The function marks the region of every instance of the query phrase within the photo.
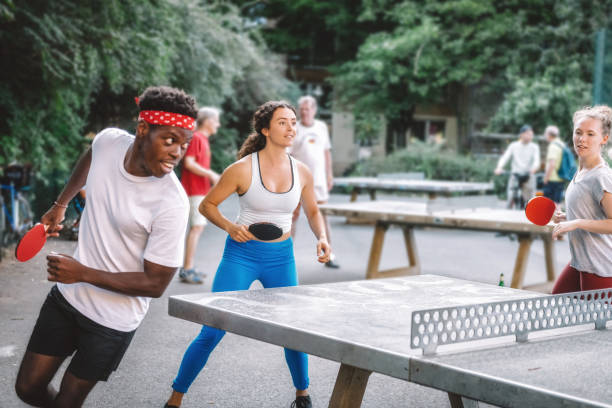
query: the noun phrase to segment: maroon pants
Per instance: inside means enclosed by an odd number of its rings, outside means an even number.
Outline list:
[[[584,291],[609,288],[612,288],[612,277],[601,277],[593,273],[583,272],[577,270],[568,263],[556,281],[551,294],[556,294],[580,291]]]

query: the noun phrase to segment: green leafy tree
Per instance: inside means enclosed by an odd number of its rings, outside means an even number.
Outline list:
[[[261,28],[262,37],[272,50],[285,56],[287,67],[286,76],[305,88],[306,83],[311,84],[322,80],[329,75],[329,71],[334,67],[354,58],[359,47],[369,34],[382,29],[388,24],[385,20],[357,21],[356,17],[364,11],[362,1],[346,0],[299,0],[295,1],[273,0],[233,0],[232,2],[240,7],[242,15],[253,25]],[[329,83],[321,82],[323,93],[318,96],[318,103],[323,110],[332,108],[335,93]]]
[[[526,27],[524,37],[531,42],[523,48],[527,51],[520,56],[516,63],[508,67],[506,74],[510,84],[506,89],[503,100],[488,126],[490,131],[515,132],[518,125],[524,123],[531,123],[538,132],[542,132],[547,125],[556,124],[560,128],[562,137],[568,140],[571,134],[571,123],[573,112],[583,106],[591,104],[595,33],[602,27],[609,26],[612,13],[612,1],[590,2],[575,2],[567,0],[541,5],[550,7],[549,13],[542,13],[542,17],[533,24]]]
[[[608,19],[611,1],[587,2],[540,0],[526,1],[506,0],[488,0],[414,1],[368,0],[361,19],[370,20],[383,19],[393,24],[393,29],[371,34],[359,49],[356,59],[345,64],[337,70],[334,80],[342,102],[353,108],[357,117],[374,113],[384,113],[392,127],[405,131],[411,124],[412,115],[417,104],[425,105],[444,101],[460,109],[463,101],[460,97],[468,88],[478,86],[487,94],[502,99],[505,93],[515,91],[517,81],[537,82],[538,78],[547,77],[543,82],[562,79],[561,88],[567,88],[554,95],[548,105],[558,101],[560,93],[573,98],[569,104],[582,100],[583,93],[575,90],[590,79],[590,64],[592,60],[592,34]],[[502,119],[494,123],[506,124]]]
[[[238,116],[268,99],[277,99],[289,93],[293,86],[281,76],[285,69],[281,60],[267,49],[256,29],[245,24],[234,6],[190,0],[112,0],[101,2],[78,2],[73,0],[33,1],[24,2],[5,1],[0,6],[0,149],[0,165],[15,161],[33,163],[37,177],[37,197],[51,197],[64,181],[83,147],[83,134],[98,131],[107,126],[133,127],[136,109],[133,99],[147,86],[163,84],[179,87],[195,95],[200,105],[223,105],[235,109]],[[216,145],[226,152],[234,151],[241,133],[231,130],[220,135]],[[36,207],[38,213],[49,203],[43,202]]]
[[[534,78],[515,78],[514,83],[514,89],[507,93],[505,97],[488,126],[490,130],[515,133],[519,124],[530,123],[538,133],[542,133],[547,125],[554,124],[560,128],[561,137],[567,141],[571,140],[572,126],[572,118],[574,111],[583,106],[589,105],[591,96],[591,84],[582,79],[580,74],[575,71],[579,69],[576,64],[567,67],[571,80],[558,78],[547,70],[543,76]]]
[[[278,53],[287,54],[289,65],[329,67],[352,59],[360,45],[370,32],[381,29],[386,23],[382,21],[356,21],[355,17],[363,12],[362,1],[346,0],[299,0],[295,1],[273,0],[260,1],[244,0],[234,0],[233,3],[239,5],[243,15],[253,23],[261,25],[263,37],[270,48]]]

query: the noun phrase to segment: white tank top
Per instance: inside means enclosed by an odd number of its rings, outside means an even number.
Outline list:
[[[290,189],[286,192],[277,193],[269,191],[264,185],[260,170],[258,152],[251,153],[252,172],[251,183],[246,193],[239,195],[240,211],[238,216],[237,223],[248,226],[255,223],[265,222],[274,224],[281,228],[284,234],[291,231],[292,215],[300,200],[301,194],[301,184],[297,166],[294,160],[288,155],[291,165],[291,171],[292,183]]]

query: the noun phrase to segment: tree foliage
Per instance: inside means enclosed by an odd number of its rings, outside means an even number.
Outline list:
[[[233,3],[239,5],[244,16],[250,19],[253,23],[262,25],[264,39],[272,50],[287,55],[290,64],[328,67],[353,59],[358,48],[370,32],[381,29],[386,23],[382,21],[356,21],[356,17],[363,11],[362,1],[346,0],[298,0],[294,1],[276,0],[257,1],[247,0],[234,0]]]
[[[110,0],[102,2],[83,2],[68,0],[13,2],[9,0],[0,4],[0,140],[0,166],[12,161],[29,162],[36,168],[39,184],[52,186],[63,182],[83,147],[83,135],[91,131],[96,132],[107,126],[133,127],[136,110],[133,98],[147,86],[164,84],[179,87],[194,95],[199,104],[229,107],[241,118],[265,100],[291,96],[292,84],[283,78],[284,66],[280,58],[268,50],[257,29],[248,26],[234,6],[193,0]],[[235,150],[239,133],[230,131],[221,135],[217,142],[227,153]],[[216,165],[228,164],[226,159]]]
[[[566,141],[571,140],[573,114],[579,107],[590,105],[591,93],[591,84],[587,82],[576,72],[578,68],[576,64],[567,67],[571,80],[557,80],[556,76],[548,70],[540,77],[514,78],[514,87],[510,92],[506,93],[504,99],[487,127],[491,130],[504,131],[510,133],[516,133],[518,124],[530,123],[538,133],[542,133],[547,125],[554,124],[560,128],[560,135]]]
[[[356,59],[345,64],[336,71],[335,83],[342,101],[353,108],[357,116],[373,112],[382,113],[391,121],[404,121],[411,116],[415,106],[443,101],[459,104],[457,97],[462,88],[478,85],[502,100],[505,93],[510,93],[510,99],[502,109],[493,123],[495,130],[507,130],[507,126],[515,130],[515,124],[509,116],[502,118],[505,113],[516,109],[510,105],[520,100],[519,95],[532,85],[537,84],[543,93],[537,99],[548,98],[547,102],[535,104],[533,115],[557,121],[577,103],[583,103],[590,79],[593,56],[592,38],[597,29],[608,24],[612,2],[608,0],[599,2],[564,0],[488,0],[414,1],[368,0],[360,19],[369,20],[383,19],[393,24],[393,28],[371,34],[359,49]],[[550,117],[544,109],[553,105],[560,114]]]
[[[576,2],[568,0],[541,5],[550,7],[550,13],[543,13],[544,21],[525,27],[525,38],[531,39],[533,45],[526,57],[509,67],[504,74],[510,84],[499,108],[489,124],[489,130],[515,132],[518,124],[531,123],[540,132],[549,124],[555,124],[560,127],[562,135],[567,139],[571,133],[571,119],[574,111],[591,103],[592,83],[594,59],[594,43],[596,32],[603,27],[611,26],[612,1],[592,2]]]

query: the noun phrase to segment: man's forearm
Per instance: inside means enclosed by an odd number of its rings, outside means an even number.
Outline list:
[[[332,162],[330,150],[326,150],[325,154],[325,158],[326,172],[328,178],[333,178]]]
[[[195,162],[191,162],[189,163],[185,162],[185,168],[191,172],[199,176],[209,178],[209,179],[213,177],[216,173],[209,169],[207,169]]]
[[[503,169],[509,160],[512,153],[511,148],[512,147],[508,147],[500,159],[499,159],[497,164],[496,169],[501,170]]]
[[[164,276],[152,277],[144,272],[129,272],[113,273],[83,266],[84,270],[82,276],[83,282],[89,283],[93,285],[101,288],[131,296],[143,296],[156,298],[161,296],[169,283],[171,277]]]
[[[92,156],[91,146],[80,158],[77,163],[69,180],[60,194],[57,198],[57,202],[62,205],[67,205],[82,188],[85,185],[91,162]]]
[[[326,150],[325,158],[326,172],[327,190],[331,190],[333,186],[333,176],[332,163],[331,154],[330,150]]]

